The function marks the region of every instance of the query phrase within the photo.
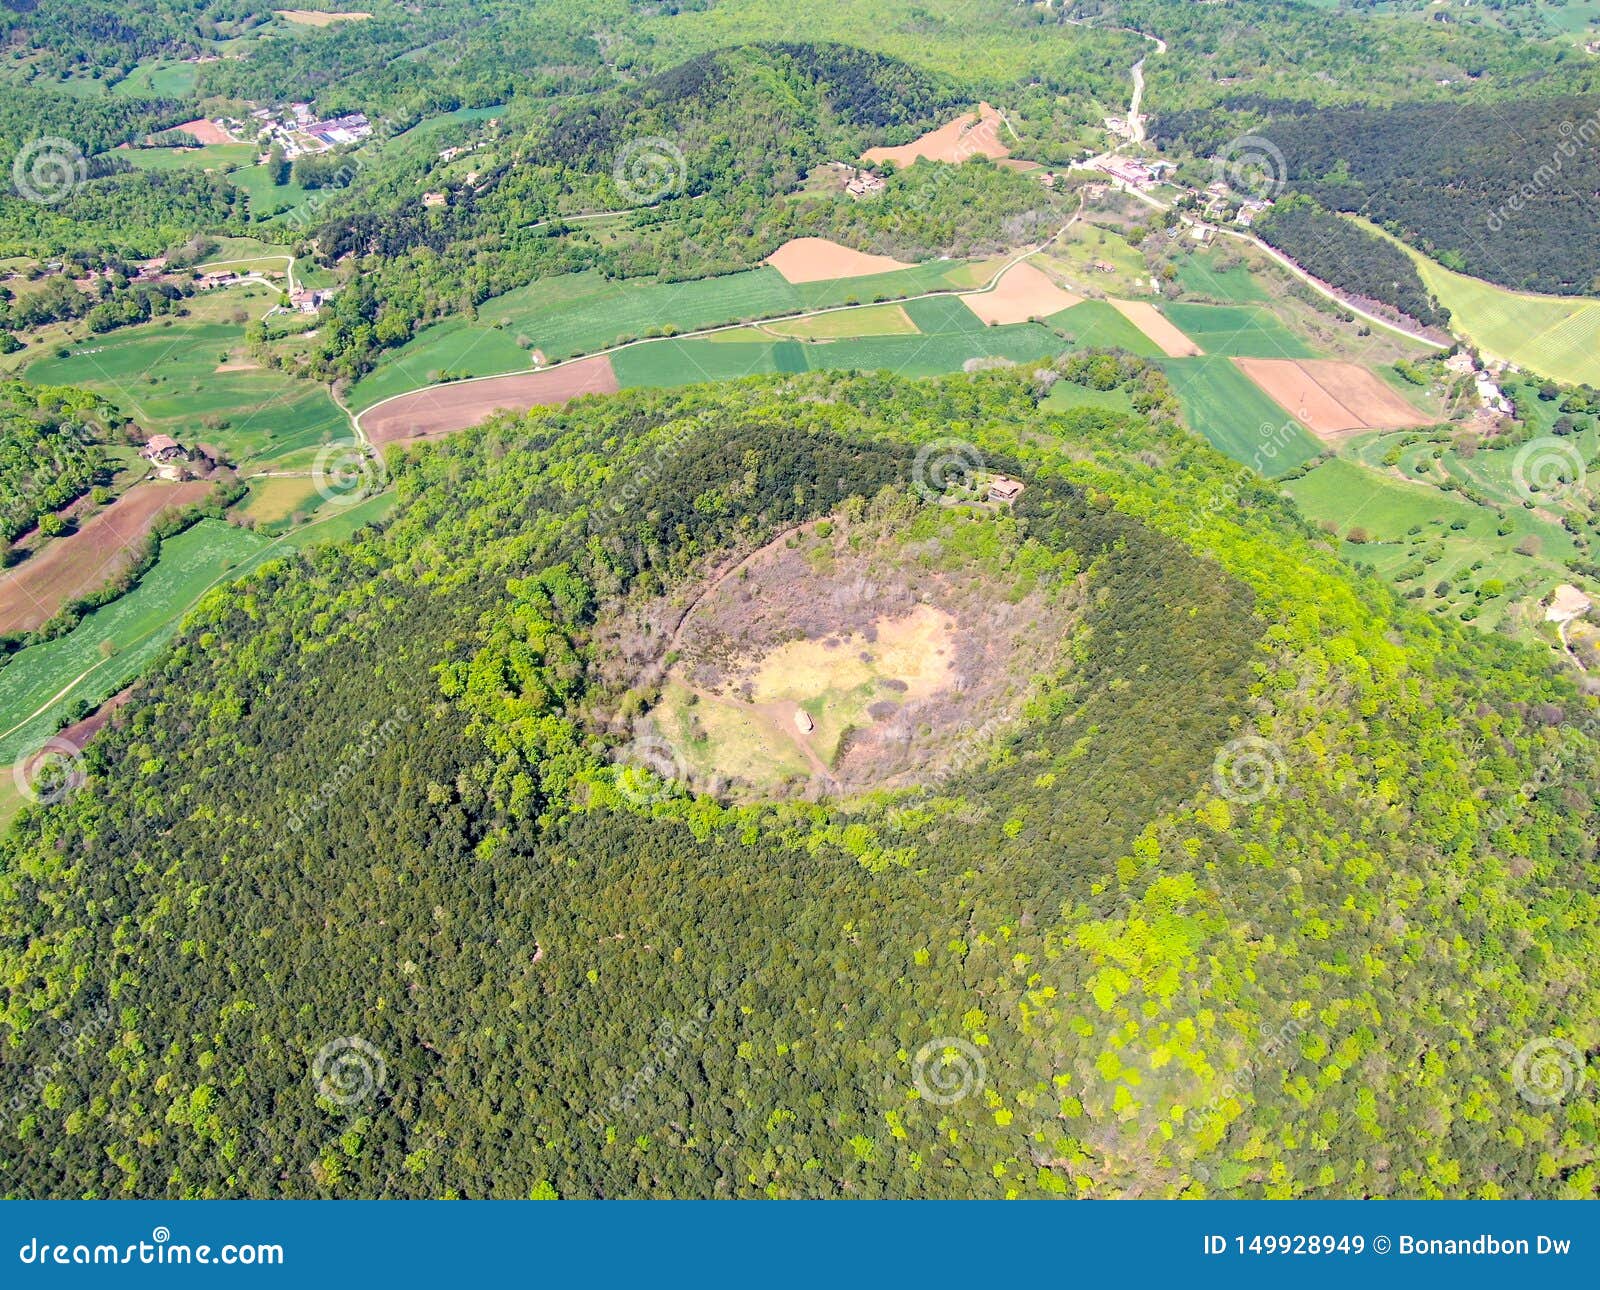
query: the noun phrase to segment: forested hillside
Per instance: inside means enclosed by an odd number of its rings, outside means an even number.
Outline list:
[[[1254,232],[1321,280],[1350,293],[1386,304],[1425,326],[1447,328],[1450,315],[1429,293],[1410,257],[1395,245],[1318,205],[1313,199],[1292,195],[1279,201],[1253,224]]]
[[[1600,287],[1600,155],[1600,94],[1515,99],[1488,104],[1404,104],[1390,108],[1321,110],[1314,103],[1238,97],[1224,101],[1220,111],[1193,110],[1162,114],[1152,127],[1152,135],[1211,156],[1246,127],[1271,140],[1284,159],[1284,182],[1330,209],[1362,214],[1454,269],[1507,287],[1556,294],[1594,294]]]
[[[1528,1099],[1512,1070],[1530,1042],[1596,1046],[1595,704],[1524,648],[1425,617],[1342,564],[1271,491],[1153,412],[1039,411],[1046,378],[1002,372],[925,383],[823,374],[585,401],[491,424],[391,461],[402,503],[393,520],[214,592],[85,759],[86,783],[53,806],[24,813],[0,854],[1,1167],[11,1194],[192,1196],[1589,1195],[1596,1191],[1593,1102]],[[601,626],[643,600],[689,598],[712,571],[799,523],[912,513],[951,498],[928,489],[930,455],[1021,477],[1027,489],[998,523],[1014,574],[1070,580],[1083,608],[1059,671],[974,733],[951,771],[845,802],[729,803],[695,793],[659,759],[632,767],[651,678],[621,688],[598,668]],[[960,553],[928,547],[916,557],[923,578]]]

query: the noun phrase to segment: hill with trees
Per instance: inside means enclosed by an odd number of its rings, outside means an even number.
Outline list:
[[[82,760],[82,786],[22,816],[0,849],[0,1163],[11,1195],[175,1196],[1593,1195],[1594,1103],[1527,1095],[1528,1051],[1594,1052],[1596,705],[1531,650],[1427,617],[1345,564],[1269,488],[1173,425],[1154,369],[1105,355],[1036,374],[1005,371],[927,382],[823,373],[588,400],[490,424],[392,458],[399,509],[349,542],[281,559],[210,596]],[[1069,584],[1082,605],[1061,663],[1022,704],[975,729],[949,771],[847,800],[726,801],[692,789],[637,724],[651,681],[606,669],[604,626],[631,604],[685,598],[731,560],[802,522],[937,507],[975,470],[1006,472],[1027,485],[1001,524],[1012,572]],[[1051,382],[1126,380],[1150,415],[1038,407]],[[924,546],[912,573],[960,553]]]

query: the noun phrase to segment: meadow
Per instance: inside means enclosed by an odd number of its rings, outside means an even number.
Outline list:
[[[104,395],[148,433],[166,432],[185,444],[199,441],[215,445],[241,466],[281,465],[290,454],[306,454],[326,443],[348,436],[348,422],[324,388],[251,364],[241,354],[244,314],[258,315],[277,295],[267,287],[225,288],[193,302],[191,319],[163,319],[86,339],[28,364],[26,378],[37,383],[79,385]]]
[[[1504,360],[1570,384],[1600,385],[1600,298],[1547,296],[1512,291],[1448,269],[1369,223],[1361,221],[1365,227],[1403,246],[1416,264],[1426,286],[1452,314],[1452,329],[1466,337],[1485,357]]]
[[[1565,561],[1577,552],[1571,538],[1559,525],[1516,506],[1507,510],[1504,524],[1495,511],[1423,482],[1409,482],[1342,458],[1325,462],[1284,488],[1308,518],[1333,527],[1345,558],[1375,571],[1425,609],[1448,613],[1480,627],[1494,627],[1509,619],[1520,606],[1522,627],[1537,624],[1536,601],[1568,577]],[[1516,550],[1531,538],[1535,545]]]
[[[345,539],[364,523],[383,516],[394,503],[393,494],[385,494],[337,511],[275,540],[215,519],[206,519],[164,542],[158,561],[131,592],[89,614],[67,635],[23,649],[0,671],[0,767],[7,767],[36,748],[57,729],[74,705],[100,703],[132,681],[169,641],[189,609],[212,587],[243,574],[267,560],[317,542]]]

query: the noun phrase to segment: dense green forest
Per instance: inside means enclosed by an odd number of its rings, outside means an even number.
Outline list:
[[[1424,285],[1413,261],[1404,251],[1358,225],[1326,210],[1311,199],[1293,194],[1277,203],[1252,226],[1257,234],[1321,280],[1350,293],[1387,304],[1425,326],[1448,328],[1449,311],[1441,307]]]
[[[19,381],[0,382],[0,542],[8,543],[34,526],[42,515],[64,506],[108,475],[98,444],[105,434],[109,409],[102,399],[85,391],[66,387],[33,386]]]
[[[56,805],[25,812],[0,853],[0,1025],[6,1033],[0,1163],[13,1195],[197,1196],[1594,1195],[1594,1103],[1528,1099],[1513,1080],[1519,1051],[1558,1040],[1594,1052],[1596,704],[1525,648],[1423,616],[1346,565],[1269,489],[1172,424],[1159,373],[1130,359],[1089,355],[1047,373],[998,372],[927,382],[821,373],[584,401],[490,424],[392,458],[400,509],[350,542],[278,561],[204,601],[116,723],[85,751],[85,784]],[[601,625],[640,600],[686,595],[712,570],[801,520],[939,504],[911,489],[927,454],[956,437],[967,454],[1028,481],[1008,521],[1016,569],[1079,571],[1082,609],[1061,668],[1016,712],[985,725],[951,774],[842,803],[730,804],[616,760],[635,734],[628,697],[597,665]],[[1037,407],[1052,379],[1136,388],[1150,415]]]
[[[1285,161],[1284,182],[1330,209],[1363,214],[1452,268],[1508,287],[1557,294],[1592,294],[1600,289],[1600,217],[1593,197],[1600,184],[1600,94],[1512,99],[1489,104],[1403,104],[1391,108],[1323,110],[1311,102],[1275,102],[1265,97],[1233,97],[1219,111],[1191,110],[1162,114],[1152,126],[1153,137],[1211,155],[1241,131],[1243,123],[1271,140]]]

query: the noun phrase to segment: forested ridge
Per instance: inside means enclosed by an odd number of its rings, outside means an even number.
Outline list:
[[[1412,260],[1403,250],[1366,229],[1323,208],[1312,199],[1296,194],[1278,201],[1252,225],[1255,233],[1321,280],[1350,293],[1386,304],[1427,327],[1448,328],[1450,315],[1429,292]]]
[[[1324,109],[1313,103],[1276,101],[1264,96],[1234,96],[1214,110],[1194,109],[1160,114],[1152,124],[1153,139],[1178,142],[1204,155],[1216,154],[1246,128],[1269,139],[1284,158],[1286,184],[1332,210],[1362,214],[1452,268],[1506,287],[1557,294],[1591,294],[1600,289],[1600,217],[1594,197],[1600,186],[1600,93],[1511,99],[1492,103],[1402,104],[1390,107]]]
[[[1593,1195],[1593,1101],[1538,1104],[1519,1095],[1510,1070],[1528,1042],[1559,1036],[1594,1052],[1596,706],[1529,650],[1423,616],[1345,565],[1270,491],[1168,422],[1097,410],[1043,415],[1032,378],[1003,372],[929,382],[824,374],[586,400],[489,425],[393,459],[400,510],[351,542],[277,562],[206,600],[114,726],[88,747],[85,784],[58,805],[25,813],[0,851],[1,1167],[14,1195]],[[593,672],[591,630],[605,606],[673,590],[806,516],[908,503],[918,444],[953,436],[1029,484],[1014,513],[1019,557],[1083,571],[1088,591],[1067,667],[1014,719],[987,729],[966,768],[922,787],[835,804],[728,805],[612,761],[631,728]],[[1226,756],[1257,756],[1268,773],[1243,791]]]

